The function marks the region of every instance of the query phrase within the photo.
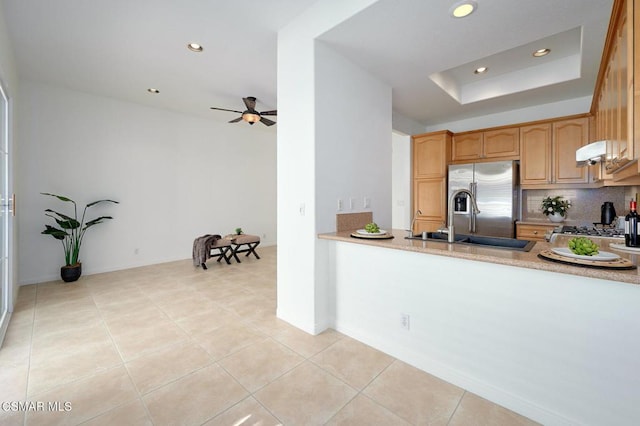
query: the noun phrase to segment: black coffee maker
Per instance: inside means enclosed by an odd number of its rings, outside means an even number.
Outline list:
[[[611,225],[614,221],[616,217],[616,212],[612,202],[604,202],[601,208],[601,218],[600,223],[604,225]]]

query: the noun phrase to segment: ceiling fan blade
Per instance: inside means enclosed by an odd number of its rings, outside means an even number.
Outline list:
[[[260,122],[268,126],[272,126],[273,125],[277,123],[273,121],[265,118],[263,117],[261,117]]]
[[[210,109],[223,111],[239,113],[240,113],[241,115],[242,111],[233,110],[220,108],[214,107],[210,107]]]
[[[228,122],[231,123],[235,123],[240,121],[244,118],[241,116],[237,118],[230,121]]]
[[[274,116],[277,115],[277,110],[270,110],[272,111],[268,111],[260,112],[260,115]]]
[[[249,111],[255,111],[256,98],[254,97],[246,97],[248,98],[243,98],[245,105]]]

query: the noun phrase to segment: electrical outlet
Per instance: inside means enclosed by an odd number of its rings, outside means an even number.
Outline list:
[[[364,203],[363,201],[364,207],[365,208],[370,208],[370,198],[368,197],[364,197]]]
[[[342,211],[343,209],[343,201],[342,199],[338,199],[337,202],[337,209],[338,211]]]
[[[401,314],[400,323],[402,329],[409,330],[410,328],[410,315],[406,314]]]
[[[349,210],[353,210],[354,208],[355,201],[354,198],[350,197],[349,200]]]

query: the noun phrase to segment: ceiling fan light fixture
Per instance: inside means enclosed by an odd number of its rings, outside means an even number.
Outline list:
[[[550,53],[551,50],[547,48],[543,48],[535,51],[534,51],[532,55],[535,57],[541,57],[546,55]]]
[[[472,13],[477,9],[477,2],[472,0],[465,0],[457,2],[451,7],[449,11],[451,16],[455,18],[462,18],[468,16]]]
[[[257,114],[248,112],[242,114],[242,119],[247,122],[252,124],[261,120],[261,116]]]
[[[188,49],[194,52],[201,52],[203,51],[203,47],[200,44],[196,43],[189,43],[187,46]]]

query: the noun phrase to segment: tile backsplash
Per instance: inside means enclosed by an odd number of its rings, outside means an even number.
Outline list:
[[[608,187],[595,189],[556,189],[522,190],[522,221],[548,220],[541,210],[542,199],[559,195],[566,199],[571,201],[572,206],[566,218],[566,224],[581,226],[590,226],[594,223],[600,222],[602,204],[606,201],[612,202],[618,216],[625,216],[628,212],[629,200],[634,196],[638,187]]]

